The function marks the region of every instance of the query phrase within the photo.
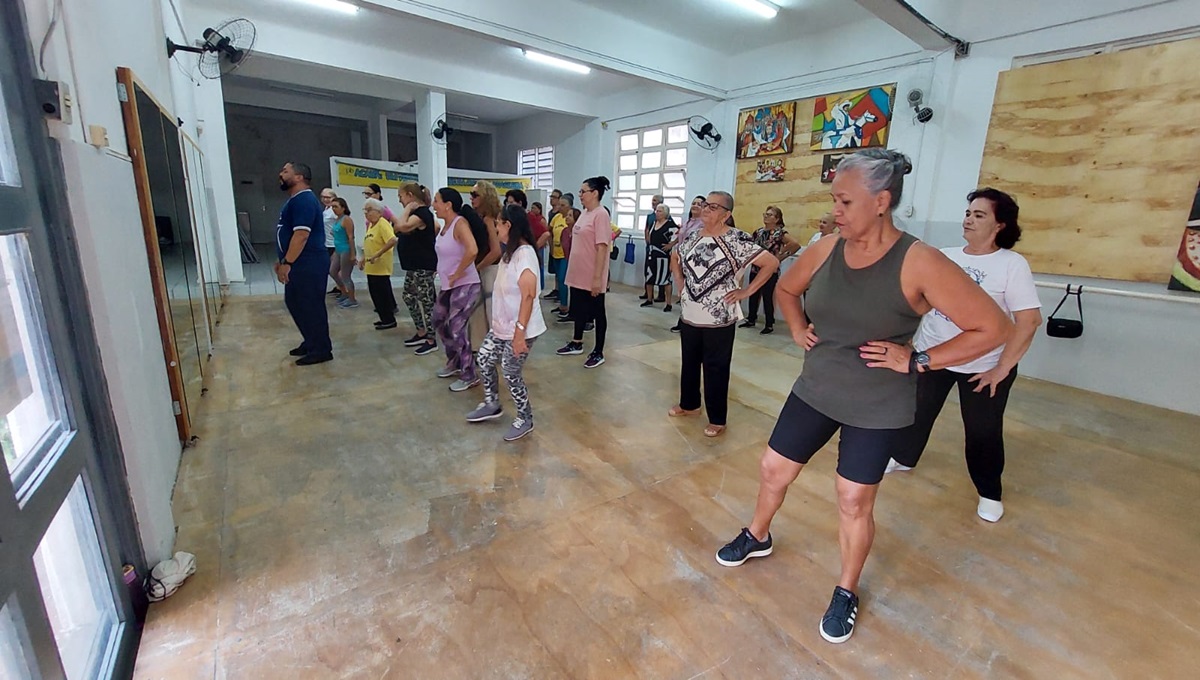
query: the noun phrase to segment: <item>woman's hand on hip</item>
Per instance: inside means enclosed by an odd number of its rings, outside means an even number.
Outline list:
[[[749,297],[750,294],[747,289],[739,287],[728,293],[723,297],[723,301],[727,304],[735,304]]]
[[[807,351],[812,350],[815,345],[819,343],[819,338],[816,334],[813,324],[811,322],[799,332],[793,332],[793,340],[797,345],[802,347]]]
[[[867,360],[867,366],[871,368],[884,368],[905,374],[909,373],[909,362],[912,352],[912,348],[887,341],[869,341],[864,345],[860,347],[860,357]]]

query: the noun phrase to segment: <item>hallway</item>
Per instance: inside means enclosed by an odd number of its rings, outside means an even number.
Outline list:
[[[400,344],[412,328],[372,332],[370,308],[331,311],[336,361],[299,369],[285,356],[296,335],[278,298],[230,297],[199,422],[199,443],[185,452],[174,497],[178,549],[196,553],[199,571],[172,598],[151,608],[137,663],[137,678],[554,678],[1183,677],[1193,672],[1200,639],[1200,590],[1189,574],[1200,560],[1199,418],[1028,379],[1017,382],[1008,411],[1007,515],[991,526],[974,516],[975,496],[963,464],[957,408],[946,408],[919,470],[886,478],[878,501],[876,545],[863,578],[860,624],[852,641],[835,647],[820,639],[817,625],[836,580],[838,560],[833,482],[837,443],[831,443],[797,481],[774,526],[775,554],[734,570],[719,566],[712,554],[748,521],[755,500],[758,459],[802,359],[786,332],[738,335],[727,436],[703,438],[703,419],[667,419],[665,411],[677,398],[678,340],[666,330],[676,315],[638,308],[634,294],[613,288],[607,365],[587,372],[580,357],[555,357],[568,329],[556,324],[536,345],[527,369],[537,430],[513,445],[499,439],[509,420],[470,426],[461,419],[482,393],[454,394],[434,375],[444,356],[415,357]],[[1147,609],[1147,602],[1180,604],[1170,610]]]

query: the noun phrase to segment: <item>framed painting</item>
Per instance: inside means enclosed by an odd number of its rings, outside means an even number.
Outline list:
[[[886,146],[892,117],[896,83],[816,97],[813,114],[810,147],[812,151],[862,148],[876,146]]]
[[[764,156],[789,154],[793,151],[794,139],[796,103],[794,101],[739,111],[739,129],[737,143],[737,159],[746,159]]]
[[[822,168],[820,178],[820,183],[832,183],[836,175],[837,168],[841,161],[850,154],[846,153],[833,153],[824,155],[822,161]]]
[[[1200,292],[1200,188],[1198,188],[1189,215],[1168,286],[1170,290]]]
[[[785,158],[780,157],[778,158],[768,158],[757,160],[755,182],[777,182],[785,180],[786,167]]]

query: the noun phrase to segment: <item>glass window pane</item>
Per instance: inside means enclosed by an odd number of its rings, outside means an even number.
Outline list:
[[[632,151],[638,149],[638,135],[634,133],[632,134],[626,134],[621,136],[620,141],[620,147],[621,151]]]
[[[620,157],[620,162],[619,169],[622,171],[632,171],[637,169],[637,154],[631,155],[624,155]]]
[[[642,147],[650,147],[661,146],[663,143],[663,129],[653,129],[644,131],[642,135]]]
[[[665,188],[678,189],[684,188],[686,183],[685,174],[682,172],[669,172],[663,174],[663,184]]]
[[[95,677],[104,652],[117,632],[117,612],[83,482],[80,477],[75,483],[44,535],[33,558],[44,603],[55,637],[62,663],[70,680]]]
[[[53,359],[50,354],[26,240],[23,234],[0,236],[0,440],[8,470],[16,480],[35,463],[56,439],[63,427],[62,416],[65,412]]]
[[[15,186],[20,186],[21,182],[17,165],[15,147],[13,141],[9,116],[2,87],[0,87],[0,185]]]
[[[668,128],[667,135],[667,141],[672,144],[686,142],[688,139],[688,128],[686,124],[680,124]]]
[[[637,195],[632,192],[622,192],[617,194],[614,200],[614,207],[618,213],[627,212],[631,213],[636,211]]]
[[[650,169],[659,168],[661,165],[662,153],[658,151],[646,152],[642,154],[641,165],[641,169]]]
[[[640,175],[639,188],[642,190],[649,190],[653,191],[659,189],[659,174],[652,172],[650,173],[644,173]]]
[[[666,164],[669,166],[685,166],[687,162],[687,148],[678,148],[676,149],[669,149],[666,153]]]
[[[618,185],[617,189],[621,191],[628,191],[636,189],[636,175],[620,175],[618,178]]]
[[[0,678],[26,678],[33,677],[33,671],[30,662],[32,654],[27,637],[24,632],[24,624],[19,618],[15,598],[11,598],[0,610]]]
[[[628,230],[633,228],[635,220],[635,216],[631,213],[623,213],[617,215],[617,225],[623,230]]]
[[[665,195],[663,201],[664,205],[668,206],[671,212],[670,214],[675,218],[677,222],[680,222],[679,216],[684,215],[684,202],[682,198],[678,196]]]
[[[651,194],[641,194],[639,197],[638,206],[639,210],[648,213],[654,210],[652,203],[653,195]]]

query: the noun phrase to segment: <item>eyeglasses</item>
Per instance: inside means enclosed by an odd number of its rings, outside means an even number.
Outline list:
[[[722,204],[709,202],[707,201],[701,204],[702,209],[707,210],[712,210],[721,209],[727,211],[731,211],[731,208],[727,207]]]
[[[364,197],[368,197],[368,198],[373,196],[373,193],[369,191],[365,191],[361,193]]]
[[[589,193],[593,193],[597,191],[598,190],[592,189],[585,189],[581,188],[580,190],[580,194]]]
[[[471,190],[470,195],[472,198],[477,198],[481,195],[480,194],[474,191],[472,191]]]

